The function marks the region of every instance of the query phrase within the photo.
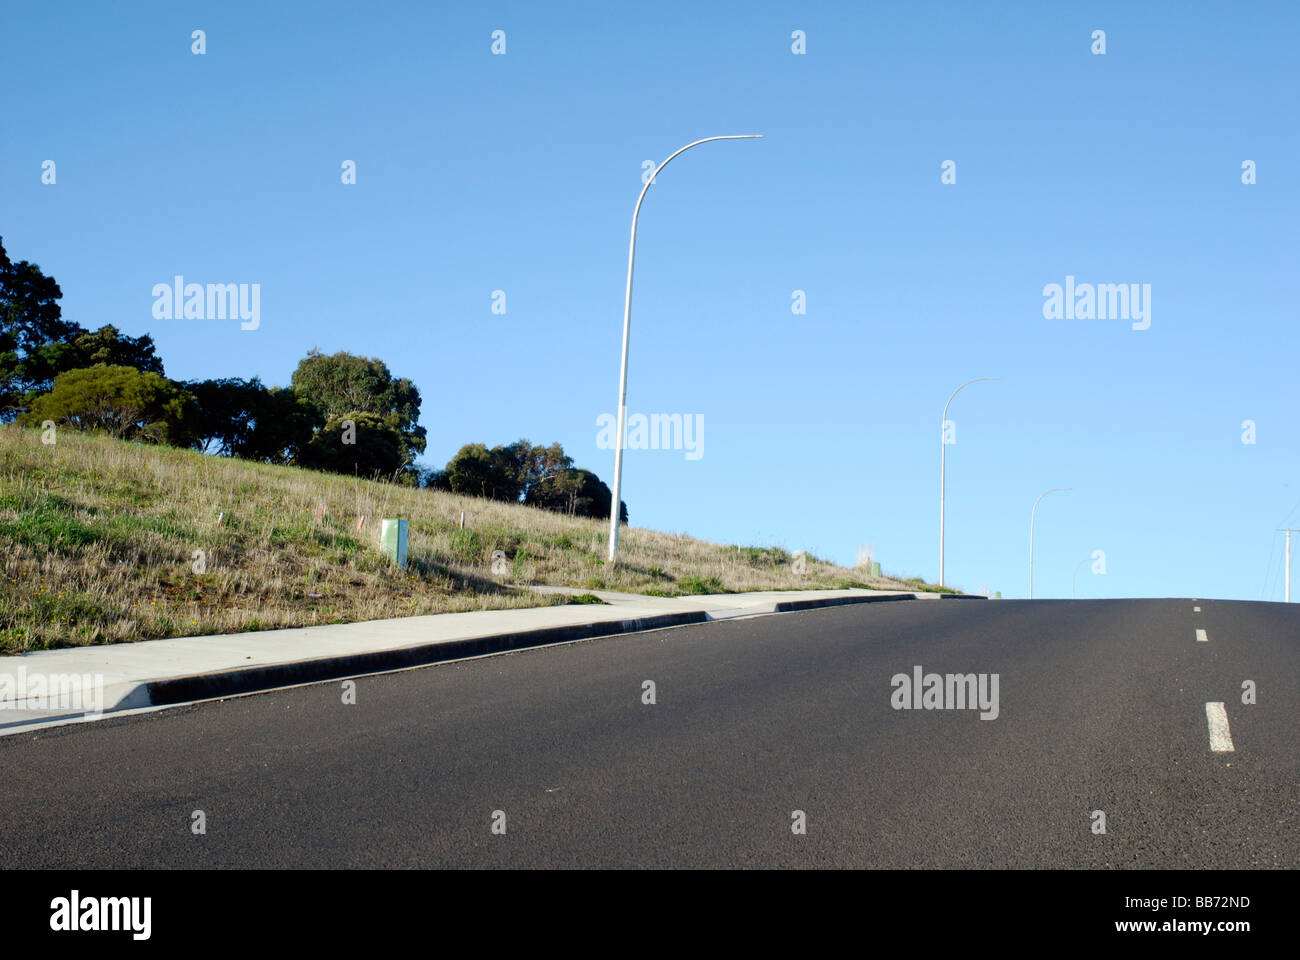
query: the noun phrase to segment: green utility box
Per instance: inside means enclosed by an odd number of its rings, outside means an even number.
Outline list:
[[[407,550],[408,522],[404,519],[394,519],[384,518],[382,522],[380,544],[382,553],[391,561],[401,568],[407,568]]]
[[[873,561],[870,566],[870,575],[874,577],[881,577],[881,566],[879,562],[875,562]]]

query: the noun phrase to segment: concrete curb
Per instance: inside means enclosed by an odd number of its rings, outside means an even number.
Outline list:
[[[743,606],[715,605],[660,613],[627,610],[632,616],[527,629],[506,630],[400,646],[349,652],[345,650],[322,656],[225,668],[161,678],[124,679],[107,684],[101,712],[52,715],[34,712],[6,721],[5,711],[0,711],[0,736],[53,725],[97,719],[121,713],[131,713],[294,686],[376,674],[537,647],[731,619],[787,613],[850,604],[922,599],[916,592],[774,600]],[[615,612],[617,603],[604,608]]]
[[[691,611],[618,621],[597,622],[432,643],[418,646],[286,663],[152,681],[144,685],[151,706],[163,706],[274,689],[280,687],[397,670],[449,661],[546,645],[707,622],[709,616],[703,611]]]
[[[915,594],[892,594],[890,595],[855,597],[822,598],[807,600],[778,602],[775,606],[775,613],[794,612],[825,607],[860,603],[908,600],[918,599]]]
[[[152,681],[143,685],[148,706],[164,706],[268,690],[281,687],[391,671],[467,658],[555,644],[721,620],[702,610],[658,615],[619,621],[608,621],[524,631],[426,644],[419,646],[261,666]],[[900,594],[883,596],[823,598],[777,602],[771,610],[775,614],[850,604],[917,599],[914,595]],[[138,692],[132,699],[138,704],[141,699]]]

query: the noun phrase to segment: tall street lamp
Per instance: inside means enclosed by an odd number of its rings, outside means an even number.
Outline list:
[[[719,140],[762,138],[762,135],[728,135],[704,138],[688,144],[672,154],[656,168],[647,180],[637,200],[632,220],[628,264],[623,331],[615,464],[612,493],[608,561],[613,564],[617,556],[620,527],[621,486],[623,454],[626,434],[626,395],[630,322],[630,311],[637,223],[640,209],[646,193],[659,173],[678,155],[691,148],[703,143]]]
[[[1080,567],[1084,564],[1089,562],[1093,557],[1086,557],[1077,564],[1072,575],[1072,589],[1071,598],[1076,599],[1075,587],[1077,579],[1077,574]]]
[[[1033,599],[1033,556],[1034,534],[1034,525],[1036,510],[1039,503],[1045,496],[1052,492],[1071,490],[1073,488],[1051,488],[1040,495],[1035,502],[1031,511],[1030,545],[1029,558],[1029,599]]]
[[[997,377],[980,377],[967,381],[959,386],[950,396],[945,406],[941,420],[941,485],[940,508],[940,541],[939,574],[938,586],[942,587],[945,583],[944,549],[945,497],[946,457],[946,436],[947,412],[952,400],[960,390],[974,382],[1001,380]]]

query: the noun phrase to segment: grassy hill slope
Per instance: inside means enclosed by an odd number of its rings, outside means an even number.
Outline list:
[[[42,445],[40,432],[0,425],[0,653],[14,653],[50,647],[346,622],[476,609],[543,605],[566,600],[534,594],[519,585],[546,584],[668,595],[770,589],[869,587],[917,589],[919,582],[883,579],[809,559],[804,574],[795,573],[792,557],[783,549],[728,546],[632,527],[621,537],[619,566],[605,564],[607,523],[532,508],[279,466],[272,466],[61,431],[55,445]],[[398,570],[378,553],[379,521],[386,516],[409,520],[409,568]],[[490,572],[494,550],[504,550],[510,569],[501,576]]]

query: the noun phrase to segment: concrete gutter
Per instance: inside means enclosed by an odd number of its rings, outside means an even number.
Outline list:
[[[705,622],[709,618],[701,611],[657,615],[627,620],[593,622],[471,638],[439,641],[410,647],[308,660],[151,681],[146,684],[149,701],[154,706],[171,705],[265,690],[288,686],[404,669],[447,661],[488,655],[539,646]]]
[[[468,612],[333,625],[59,649],[0,658],[0,736],[50,725],[93,720],[112,713],[134,712],[297,685],[391,671],[535,647],[718,620],[788,612],[853,603],[937,598],[936,594],[857,590],[825,591],[786,591],[665,598],[601,591],[538,587],[541,593],[595,594],[604,605],[572,605]],[[85,694],[56,705],[37,699],[81,678],[85,678]],[[33,689],[33,678],[41,678],[45,691]]]

